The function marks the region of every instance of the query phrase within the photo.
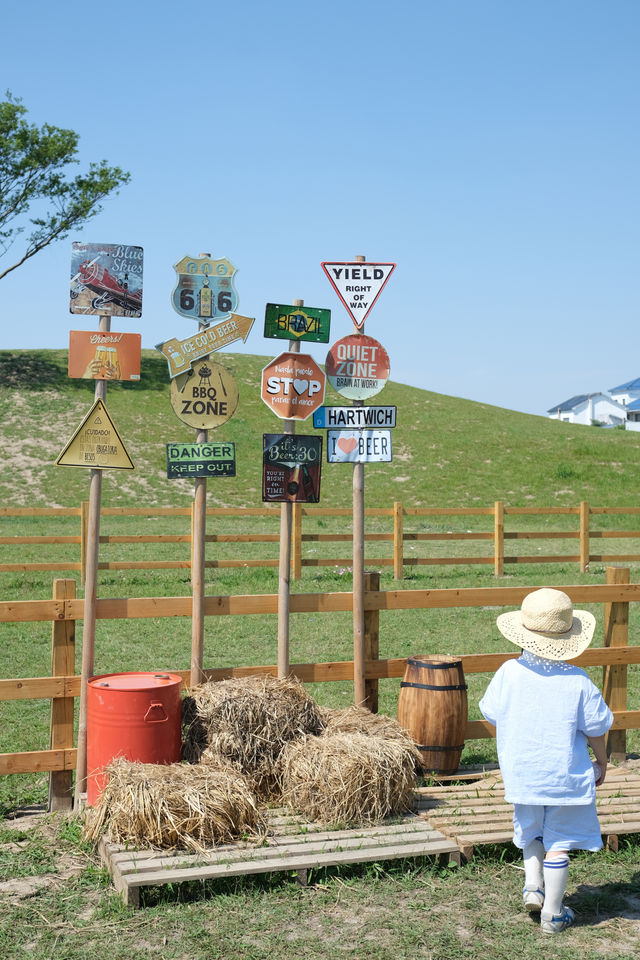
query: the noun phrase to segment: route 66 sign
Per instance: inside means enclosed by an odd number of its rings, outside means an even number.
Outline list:
[[[173,266],[177,274],[177,282],[171,295],[172,305],[180,315],[199,321],[206,325],[219,320],[228,319],[238,306],[238,295],[234,285],[235,267],[225,258],[214,260],[208,257],[196,257],[185,256]]]

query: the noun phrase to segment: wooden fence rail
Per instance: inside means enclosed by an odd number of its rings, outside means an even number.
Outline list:
[[[53,809],[70,803],[72,773],[77,759],[73,741],[73,700],[80,695],[80,678],[71,672],[74,662],[75,622],[83,618],[84,600],[76,598],[74,580],[55,580],[52,600],[0,602],[0,622],[52,622],[52,677],[0,679],[0,700],[52,699],[50,750],[0,754],[0,774],[52,771],[58,775],[51,780],[51,802]],[[604,603],[604,646],[589,649],[573,662],[581,666],[603,666],[603,692],[614,713],[614,723],[609,738],[609,749],[613,756],[626,755],[626,730],[640,728],[640,710],[627,709],[627,665],[640,663],[640,646],[628,645],[628,604],[640,601],[640,583],[629,584],[629,569],[613,567],[607,569],[607,584],[562,586],[574,603]],[[368,706],[377,709],[377,680],[403,677],[407,658],[378,659],[380,611],[417,609],[428,610],[467,607],[518,606],[532,587],[513,587],[380,591],[378,574],[368,574],[365,585],[365,598],[367,647],[365,668]],[[98,599],[96,611],[97,619],[185,617],[191,616],[191,597]],[[205,601],[205,616],[278,614],[278,594],[234,596],[208,596]],[[351,611],[354,596],[349,592],[291,594],[290,613]],[[353,661],[332,662],[291,664],[291,673],[304,682],[353,681]],[[519,655],[515,652],[461,655],[465,674],[493,672],[506,660]],[[277,664],[208,669],[205,676],[214,680],[253,674],[277,674]],[[494,728],[484,721],[469,721],[465,739],[470,740],[493,736]],[[178,669],[185,685],[189,682],[190,670]]]
[[[471,564],[492,565],[496,576],[504,575],[505,565],[516,563],[576,563],[583,573],[591,562],[640,562],[640,543],[632,553],[593,552],[593,544],[598,541],[640,539],[640,529],[595,529],[593,518],[599,516],[640,515],[640,507],[595,507],[584,501],[573,507],[509,507],[499,500],[490,507],[458,508],[405,508],[399,500],[390,508],[369,508],[364,511],[367,519],[389,518],[391,530],[365,533],[365,543],[388,542],[392,544],[392,556],[374,557],[367,552],[366,563],[379,567],[393,567],[394,579],[402,579],[405,568],[410,566]],[[78,535],[0,535],[0,545],[19,548],[31,545],[75,545],[79,548],[77,560],[0,562],[0,571],[78,571],[83,577],[86,549],[88,503],[76,508],[0,508],[0,518],[79,517],[80,527]],[[312,507],[294,503],[292,538],[292,579],[301,579],[303,567],[349,566],[353,558],[304,556],[304,547],[310,544],[352,543],[352,533],[311,533],[303,531],[303,523],[331,518],[351,518],[351,509]],[[191,525],[185,524],[184,532],[177,534],[158,534],[100,535],[100,543],[106,545],[141,544],[184,544],[190,547],[183,558],[164,560],[100,560],[100,570],[150,569],[191,569]],[[228,519],[255,518],[273,520],[274,533],[208,533],[206,544],[236,544],[279,543],[279,509],[266,506],[261,508],[216,508],[207,510],[207,517]],[[462,542],[484,541],[492,546],[485,555],[416,556],[407,553],[406,544]],[[492,529],[473,531],[412,531],[407,529],[409,523],[430,518],[468,518],[485,516]],[[504,549],[508,541],[555,541],[576,540],[577,548],[575,553],[510,555]],[[572,517],[576,522],[572,529],[546,530],[511,530],[505,524],[513,517]],[[102,517],[190,518],[191,508],[114,508],[102,509]],[[209,568],[256,567],[278,567],[279,558],[214,558],[210,556],[204,563]]]

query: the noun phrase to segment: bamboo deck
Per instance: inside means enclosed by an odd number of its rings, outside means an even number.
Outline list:
[[[199,881],[244,875],[296,871],[299,882],[306,883],[308,869],[344,864],[354,864],[411,857],[430,856],[461,861],[457,843],[446,837],[417,814],[410,813],[393,821],[372,827],[329,831],[298,816],[279,810],[271,813],[269,819],[270,833],[262,845],[244,842],[215,847],[202,854],[153,850],[132,851],[103,839],[100,845],[102,859],[111,874],[114,885],[128,906],[140,906],[140,888],[189,881]]]
[[[430,825],[456,841],[462,857],[466,859],[472,857],[475,846],[510,842],[513,834],[512,825],[513,806],[504,800],[504,787],[499,771],[492,771],[474,782],[461,785],[442,785],[419,788],[417,792],[417,808],[419,813]],[[605,783],[596,789],[596,802],[603,839],[609,849],[617,849],[619,835],[640,832],[640,773],[609,766]]]

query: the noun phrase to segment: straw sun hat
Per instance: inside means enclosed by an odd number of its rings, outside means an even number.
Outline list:
[[[526,595],[519,611],[501,614],[497,619],[497,626],[506,639],[538,656],[553,660],[570,660],[580,655],[590,644],[595,628],[595,618],[591,613],[581,610],[574,610],[570,599],[564,592],[549,588],[543,588]]]

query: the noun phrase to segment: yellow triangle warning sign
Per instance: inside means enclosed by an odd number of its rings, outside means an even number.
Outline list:
[[[63,466],[82,466],[97,469],[111,468],[124,469],[135,469],[134,465],[102,400],[98,398],[72,438],[57,458],[56,464]]]

